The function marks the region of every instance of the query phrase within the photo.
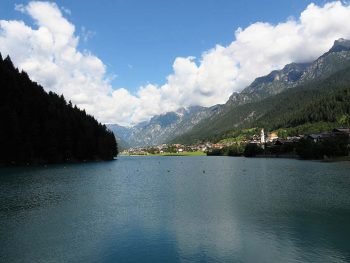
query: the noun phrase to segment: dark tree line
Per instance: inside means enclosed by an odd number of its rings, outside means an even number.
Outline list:
[[[70,102],[66,102],[65,98],[52,92],[46,93],[41,86],[30,80],[26,73],[15,68],[9,57],[3,59],[0,53],[0,164],[52,163],[80,161],[87,160],[109,160],[118,154],[117,142],[112,132],[107,129],[106,126],[99,123],[91,116],[84,111],[79,109]]]
[[[303,139],[299,142],[296,148],[296,153],[303,159],[321,159],[325,156],[329,157],[346,156],[349,154],[349,147],[348,149],[349,137],[344,134],[343,136],[331,137],[318,142],[315,142],[311,140]]]

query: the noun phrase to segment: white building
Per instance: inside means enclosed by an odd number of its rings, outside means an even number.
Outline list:
[[[261,144],[263,144],[267,141],[265,141],[265,136],[264,129],[262,129],[261,132],[260,140]]]

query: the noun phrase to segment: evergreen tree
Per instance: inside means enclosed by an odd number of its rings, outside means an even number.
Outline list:
[[[51,163],[102,159],[103,160],[109,160],[118,154],[117,142],[112,132],[108,130],[105,126],[99,123],[91,116],[84,111],[79,109],[70,102],[67,103],[63,95],[58,95],[52,92],[46,93],[41,86],[36,83],[31,81],[25,72],[20,72],[14,66],[9,56],[4,59],[0,56],[0,160],[0,164]]]

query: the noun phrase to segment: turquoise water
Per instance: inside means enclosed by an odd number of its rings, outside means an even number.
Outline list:
[[[0,168],[0,262],[199,262],[350,262],[350,163],[326,163],[281,159],[255,159],[220,157],[120,157],[118,161],[42,167]]]

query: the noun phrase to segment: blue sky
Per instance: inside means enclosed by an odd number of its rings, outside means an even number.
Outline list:
[[[85,0],[80,1],[62,0],[56,2],[58,6],[67,8],[71,11],[70,15],[66,14],[67,19],[75,25],[78,33],[82,34],[82,26],[93,35],[86,41],[80,41],[80,49],[87,49],[99,57],[107,65],[108,73],[118,75],[113,81],[113,86],[126,88],[134,92],[142,85],[149,83],[164,84],[166,76],[172,72],[172,65],[176,57],[194,56],[199,58],[202,52],[209,50],[217,44],[227,45],[234,40],[234,31],[239,27],[244,28],[253,23],[260,21],[275,23],[282,21],[291,16],[298,16],[310,2],[321,4],[327,1],[285,0],[260,1],[204,0],[178,0],[174,1],[154,0],[101,0],[97,1]],[[0,0],[0,19],[20,19],[32,24],[31,19],[14,10],[15,4],[26,4],[28,1],[12,0]]]
[[[186,107],[198,105],[206,107],[225,103],[233,92],[239,92],[255,79],[292,62],[310,62],[327,51],[338,37],[350,39],[350,6],[348,2],[334,0],[326,1],[287,0],[279,1],[184,0],[170,1],[151,0],[81,1],[58,0],[54,2],[0,0],[0,52],[4,55],[10,55],[15,65],[28,73],[31,78],[43,86],[45,90],[63,94],[66,98],[96,117],[100,122],[132,125],[148,120],[153,116]]]

